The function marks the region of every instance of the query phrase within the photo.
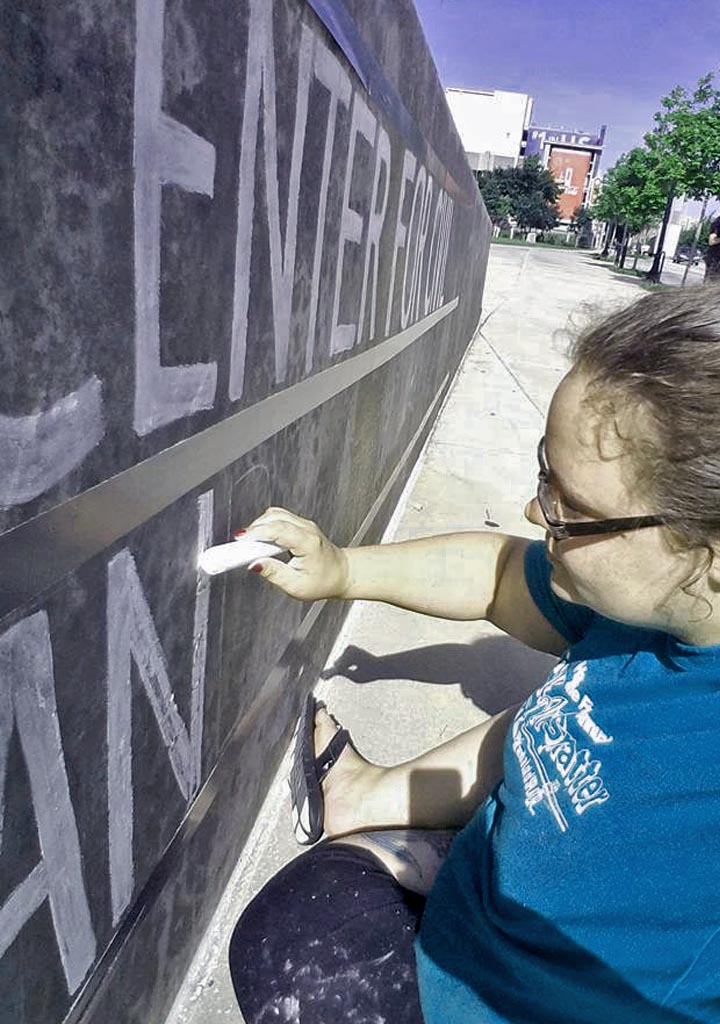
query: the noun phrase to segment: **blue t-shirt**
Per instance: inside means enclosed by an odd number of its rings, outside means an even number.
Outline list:
[[[417,948],[422,1007],[427,1024],[562,1024],[720,1023],[720,647],[692,647],[660,631],[628,627],[558,598],[550,589],[550,569],[542,542],[530,545],[524,565],[530,592],[545,618],[569,641],[569,648],[544,683],[522,706],[509,731],[504,754],[504,779],[457,838],[428,899]]]

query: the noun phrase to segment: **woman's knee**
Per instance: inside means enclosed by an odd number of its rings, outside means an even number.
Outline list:
[[[240,917],[232,936],[229,953],[231,975],[238,1002],[249,1024],[264,1020],[264,1014],[276,1015],[296,1005],[303,1008],[303,1019],[312,1022],[322,1006],[326,1015],[339,998],[351,1010],[354,1000],[375,1005],[404,991],[404,999],[416,1000],[413,942],[422,907],[411,894],[406,894],[383,869],[371,853],[338,843],[327,843],[299,856],[268,882]],[[360,988],[355,993],[350,980],[356,976]]]
[[[303,956],[312,958],[311,954],[328,934],[334,932],[347,921],[357,900],[362,903],[367,895],[367,888],[362,885],[369,869],[370,855],[335,843],[328,843],[314,848],[291,861],[262,888],[241,915],[234,930],[230,945],[230,965],[234,980],[251,975],[255,978],[265,972],[278,974],[288,959],[296,961]]]

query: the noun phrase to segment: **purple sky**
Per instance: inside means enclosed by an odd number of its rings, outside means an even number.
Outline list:
[[[608,134],[601,169],[606,171],[620,154],[641,143],[661,99],[677,84],[692,88],[700,76],[720,66],[720,0],[597,0],[581,3],[568,0],[414,0],[443,85],[485,89],[503,89],[528,93],[535,99],[533,122],[594,131],[607,122]]]

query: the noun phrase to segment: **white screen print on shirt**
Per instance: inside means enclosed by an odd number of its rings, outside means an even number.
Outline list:
[[[579,691],[587,672],[587,660],[572,665],[563,659],[549,675],[545,684],[527,699],[514,720],[512,731],[512,747],[519,764],[525,792],[525,805],[533,816],[539,805],[545,804],[560,830],[565,833],[570,825],[562,806],[570,806],[579,817],[592,807],[605,803],[610,796],[602,777],[602,762],[595,752],[597,747],[613,743],[613,737],[606,734],[591,717],[594,706],[589,696]]]

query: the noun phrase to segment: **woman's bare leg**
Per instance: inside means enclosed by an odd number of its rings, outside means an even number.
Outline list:
[[[516,709],[511,707],[478,726],[410,761],[391,767],[373,765],[351,746],[347,746],[322,784],[325,813],[325,835],[329,840],[342,838],[342,842],[366,848],[376,855],[401,885],[420,893],[428,891],[448,850],[455,831],[464,825],[501,776],[503,747],[506,733]],[[339,726],[322,707],[316,715],[315,749],[318,754],[325,748]]]
[[[457,833],[453,830],[388,829],[373,832],[356,833],[333,841],[366,849],[377,857],[388,871],[404,888],[423,895],[428,893]]]

